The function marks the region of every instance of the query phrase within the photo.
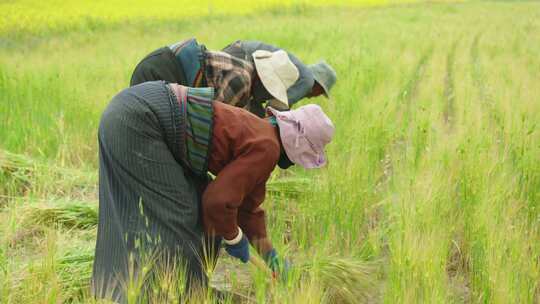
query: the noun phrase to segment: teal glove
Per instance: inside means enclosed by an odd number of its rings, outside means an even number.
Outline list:
[[[274,278],[278,278],[283,282],[287,281],[288,272],[290,271],[291,267],[290,263],[286,260],[280,259],[275,248],[266,253],[264,257],[267,264],[271,270]]]

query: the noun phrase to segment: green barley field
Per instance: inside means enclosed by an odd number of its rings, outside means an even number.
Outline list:
[[[213,286],[229,294],[226,303],[540,303],[540,1],[283,1],[165,1],[155,5],[150,1],[0,1],[0,303],[95,303],[88,291],[95,242],[97,215],[97,127],[102,110],[115,94],[127,86],[135,64],[153,49],[193,36],[210,49],[220,49],[236,39],[256,39],[283,47],[310,64],[324,57],[336,70],[339,78],[331,100],[320,98],[308,100],[320,104],[336,124],[336,137],[328,149],[330,163],[325,169],[310,171],[298,169],[274,172],[265,204],[268,227],[278,251],[288,256],[296,267],[286,282],[268,282],[263,272],[250,265],[239,264],[224,253],[211,277]],[[343,282],[341,272],[328,272],[328,265],[336,261],[346,261],[362,269],[352,283]],[[189,302],[210,304],[216,301],[211,292],[203,292]],[[171,288],[171,297],[155,303],[177,303],[183,290]]]

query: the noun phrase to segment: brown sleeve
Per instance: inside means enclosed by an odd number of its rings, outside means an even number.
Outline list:
[[[265,212],[260,206],[265,198],[266,187],[264,182],[256,186],[254,190],[245,198],[243,203],[238,210],[238,224],[245,233],[250,241],[264,238],[267,236],[265,220]]]
[[[205,190],[202,200],[204,225],[207,233],[221,236],[227,239],[233,239],[237,234],[239,222],[246,225],[247,229],[246,233],[254,235],[261,234],[261,227],[264,227],[264,214],[261,209],[257,210],[258,205],[264,200],[264,188],[259,185],[264,185],[275,166],[277,161],[274,150],[268,148],[268,144],[251,144],[243,153],[223,168]],[[247,221],[237,221],[239,216],[246,217]]]

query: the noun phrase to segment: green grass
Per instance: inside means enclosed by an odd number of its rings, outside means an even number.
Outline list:
[[[336,68],[339,79],[330,100],[320,98],[309,101],[321,104],[337,126],[335,139],[328,149],[329,166],[312,172],[294,168],[292,175],[276,171],[265,206],[269,229],[277,249],[301,263],[315,265],[329,256],[376,264],[376,275],[369,291],[373,301],[385,303],[535,303],[540,301],[540,85],[540,39],[540,3],[529,1],[404,4],[372,7],[339,7],[269,1],[256,6],[237,7],[213,1],[212,12],[206,4],[194,11],[175,9],[169,12],[148,9],[140,2],[125,10],[116,9],[122,4],[90,6],[69,1],[64,14],[37,5],[28,11],[26,21],[19,23],[16,14],[4,19],[6,26],[0,26],[0,136],[0,156],[0,300],[9,303],[57,302],[80,296],[81,279],[88,275],[88,260],[94,241],[95,229],[72,219],[94,219],[95,213],[69,206],[95,206],[97,173],[96,131],[102,109],[117,92],[126,87],[134,66],[148,51],[193,35],[212,49],[218,49],[237,39],[257,39],[285,47],[310,64],[323,57]],[[332,291],[324,288],[324,265],[293,276],[287,286],[269,284],[261,272],[223,258],[229,270],[224,277],[233,290],[262,302],[315,303],[332,301]],[[19,8],[29,6],[22,2],[0,4],[0,16],[11,15],[5,7]],[[82,288],[83,301],[90,301]]]

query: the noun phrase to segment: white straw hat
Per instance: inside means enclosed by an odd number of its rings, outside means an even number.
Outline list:
[[[263,85],[267,91],[287,108],[289,108],[287,93],[287,89],[293,85],[299,79],[299,71],[290,59],[285,51],[281,50],[271,52],[264,50],[258,50],[253,53],[253,57],[257,73]]]

